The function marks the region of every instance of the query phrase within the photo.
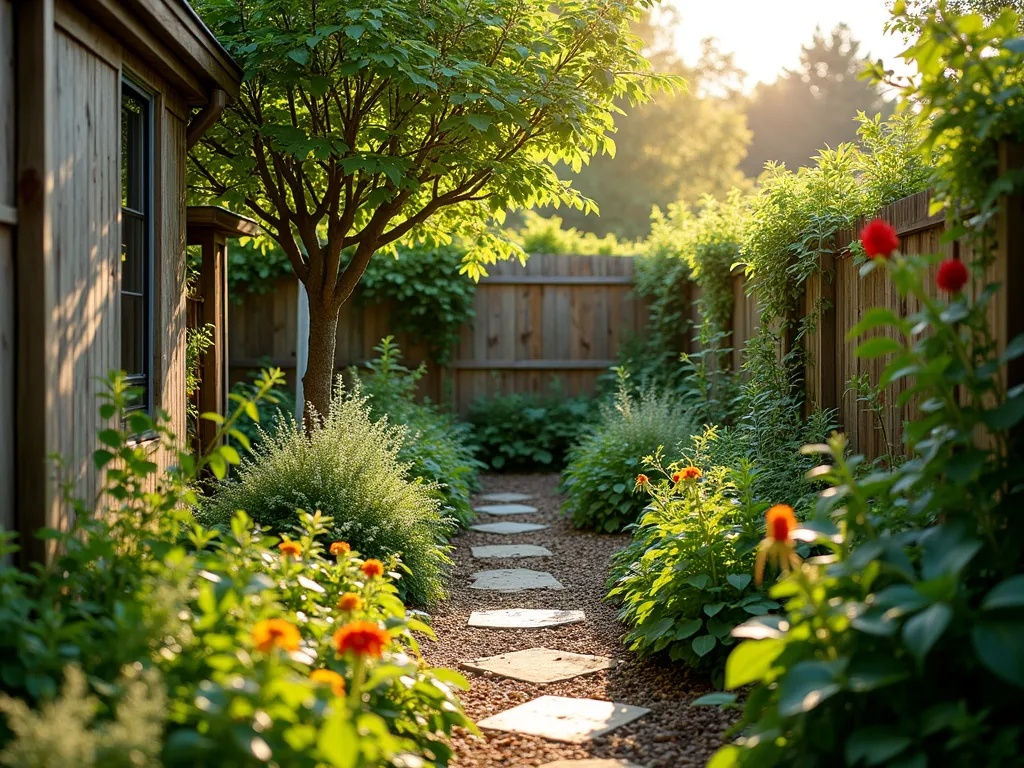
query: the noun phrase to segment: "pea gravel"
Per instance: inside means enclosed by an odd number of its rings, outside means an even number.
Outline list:
[[[537,513],[517,516],[516,521],[548,524],[550,528],[505,537],[470,530],[455,538],[455,568],[450,580],[451,598],[434,609],[433,622],[439,641],[425,643],[422,651],[430,664],[455,668],[467,660],[538,647],[610,657],[618,661],[614,668],[563,682],[539,685],[486,674],[467,673],[472,687],[461,696],[468,714],[475,722],[543,695],[610,700],[650,708],[650,714],[588,744],[562,744],[531,736],[485,731],[482,738],[463,731],[454,737],[455,765],[466,768],[537,766],[560,759],[625,758],[647,768],[684,768],[703,766],[718,747],[732,716],[711,707],[689,707],[689,702],[713,690],[706,679],[668,661],[640,659],[625,649],[619,640],[625,629],[617,620],[614,606],[603,602],[610,555],[627,544],[628,535],[603,535],[575,530],[560,514],[556,475],[488,475],[483,484],[486,493],[515,492],[533,495]],[[534,544],[547,547],[554,555],[529,564],[547,571],[566,587],[562,590],[533,590],[517,593],[471,591],[472,574],[483,569],[482,562],[471,557],[471,547],[498,543]],[[467,627],[471,611],[503,608],[547,608],[586,611],[584,623],[539,629],[495,629]],[[523,559],[489,559],[485,568],[524,568]]]

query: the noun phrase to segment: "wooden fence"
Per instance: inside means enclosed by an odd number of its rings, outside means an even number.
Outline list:
[[[531,256],[524,267],[518,261],[501,262],[488,268],[490,275],[480,281],[475,295],[475,319],[463,328],[448,372],[431,364],[419,390],[434,401],[449,403],[462,414],[474,400],[503,392],[546,393],[558,380],[565,395],[594,392],[598,377],[617,361],[620,344],[643,334],[648,314],[644,303],[633,296],[633,259],[628,257],[540,255]],[[284,368],[291,382],[296,366],[297,287],[294,280],[282,280],[270,294],[246,296],[242,304],[231,308],[229,361],[232,379],[237,380],[264,361]],[[387,304],[363,306],[356,297],[342,310],[335,361],[339,371],[374,357],[373,347],[393,330],[388,321],[393,308]],[[426,359],[426,348],[398,336],[407,364],[414,366]]]

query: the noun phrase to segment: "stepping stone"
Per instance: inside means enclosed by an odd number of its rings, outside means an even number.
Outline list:
[[[498,503],[506,503],[523,502],[532,500],[535,496],[528,494],[510,492],[503,492],[501,493],[493,493],[481,495],[480,498],[482,501]]]
[[[472,547],[472,556],[479,559],[502,558],[519,558],[552,556],[552,552],[542,546],[527,544],[512,544],[510,545],[491,545]]]
[[[537,736],[560,742],[582,743],[612,731],[649,713],[650,709],[613,702],[552,696],[543,696],[480,721],[478,725],[482,728]]]
[[[530,523],[504,522],[498,523],[488,523],[469,526],[471,530],[489,533],[508,535],[536,531],[546,529],[549,525]]]
[[[517,592],[532,589],[553,589],[560,590],[565,588],[550,573],[525,569],[497,569],[474,573],[473,578],[477,579],[470,585],[471,589],[507,592]]]
[[[606,657],[580,654],[560,651],[541,647],[477,659],[459,664],[465,669],[477,672],[490,672],[512,679],[536,683],[549,683],[562,681],[611,668],[616,663],[611,659]]]
[[[475,512],[501,516],[506,515],[512,515],[536,513],[538,509],[532,506],[521,504],[493,504],[473,508]]]
[[[580,760],[560,760],[545,764],[539,768],[643,768],[640,766],[627,760],[613,759],[582,759]]]
[[[585,618],[585,612],[577,610],[536,609],[498,609],[483,611],[474,611],[469,618],[468,626],[501,629],[512,629],[543,628],[583,622]]]

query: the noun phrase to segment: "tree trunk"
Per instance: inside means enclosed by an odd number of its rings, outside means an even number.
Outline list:
[[[341,308],[332,310],[310,294],[309,307],[309,335],[308,354],[306,371],[303,377],[304,419],[307,431],[315,427],[315,420],[310,417],[314,414],[323,419],[328,413],[334,387],[335,367],[334,363],[338,321]]]

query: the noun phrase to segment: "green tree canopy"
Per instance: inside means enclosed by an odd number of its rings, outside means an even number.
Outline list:
[[[473,244],[463,269],[478,275],[482,264],[515,250],[489,227],[502,221],[506,210],[555,203],[586,209],[590,202],[555,175],[551,162],[561,161],[578,168],[593,155],[614,149],[610,134],[618,102],[643,103],[655,89],[674,87],[674,78],[653,75],[631,26],[655,0],[417,0],[197,0],[196,10],[246,71],[240,97],[191,154],[194,189],[255,215],[286,253],[310,300],[310,349],[304,388],[309,403],[325,414],[331,391],[338,314],[374,253],[398,241],[423,239],[444,242],[459,234]]]

